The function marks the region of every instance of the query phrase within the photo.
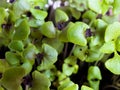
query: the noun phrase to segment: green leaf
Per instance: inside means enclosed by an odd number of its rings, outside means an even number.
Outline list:
[[[119,15],[113,15],[109,16],[107,15],[103,15],[102,20],[104,20],[106,23],[111,24],[114,22],[119,22]]]
[[[1,25],[5,22],[4,18],[5,20],[6,14],[5,9],[0,7],[0,13],[1,11],[0,18],[0,33],[2,28]]]
[[[9,65],[6,60],[4,60],[0,59],[0,73],[2,73],[9,68]]]
[[[8,46],[12,51],[17,51],[21,52],[24,48],[23,42],[19,40],[18,41],[16,40],[12,41],[11,41]]]
[[[58,24],[58,22],[64,22],[69,20],[67,19],[69,19],[67,14],[63,11],[59,9],[56,9],[55,12],[55,20]]]
[[[103,1],[107,4],[113,4],[115,0],[105,0]]]
[[[102,33],[102,29],[100,33],[98,30],[98,33],[96,29],[96,31],[96,34],[93,38],[93,36],[89,39],[91,39],[89,43],[89,44],[91,48],[94,47],[99,47],[100,49],[100,45],[101,47],[104,42],[104,35]],[[102,34],[102,35],[101,36],[101,34]],[[102,38],[102,36],[103,36],[103,37]]]
[[[60,83],[60,87],[59,85],[58,90],[63,90],[65,88],[74,84],[69,78],[67,78],[63,79]]]
[[[115,22],[112,24],[108,25],[107,29],[106,27],[105,36],[105,42],[113,41],[117,39],[120,35],[120,23],[119,22]]]
[[[64,63],[62,69],[63,73],[67,76],[73,75],[72,74],[74,71],[74,67],[73,66],[69,66],[69,64]]]
[[[6,52],[5,56],[6,60],[10,65],[14,66],[15,64],[15,66],[20,64],[20,58],[16,53],[10,52]]]
[[[113,41],[108,42],[104,43],[102,47],[100,49],[101,52],[106,53],[113,53],[115,50],[115,42]]]
[[[10,6],[10,2],[9,4],[6,0],[1,0],[0,3],[0,7],[8,8]]]
[[[75,25],[74,25],[70,28],[67,30],[67,35],[69,42],[71,42],[75,44],[82,45],[80,46],[85,46],[87,43],[87,41],[85,37],[85,32],[87,28],[88,28],[90,27],[86,24],[82,22],[76,22]]]
[[[69,86],[63,89],[64,90],[78,90],[79,89],[77,84],[75,84],[70,86]]]
[[[75,23],[72,22],[68,23],[69,24],[65,27],[64,31],[63,29],[59,36],[60,41],[64,42],[68,42],[67,31],[68,30],[75,25],[73,24]]]
[[[11,23],[15,23],[15,22],[17,18],[13,11],[11,10],[9,10],[9,17],[8,15],[9,20]]]
[[[116,50],[120,52],[120,38],[119,36],[115,42],[116,48]]]
[[[103,20],[102,19],[98,19],[96,20],[95,20],[94,24],[97,29],[98,33],[99,34],[103,36],[101,37],[104,37],[103,33],[105,33],[105,30],[108,24]]]
[[[50,90],[50,88],[49,88],[51,84],[49,79],[43,74],[39,73],[41,72],[35,71],[32,73],[33,80],[32,83],[32,88],[29,90]]]
[[[102,13],[101,5],[101,1],[99,0],[88,0],[88,7],[92,10],[100,14]]]
[[[30,28],[28,23],[26,19],[22,20],[23,21],[19,24],[20,25],[16,27],[16,29],[15,33],[13,37],[13,40],[23,40],[27,39],[30,33]]]
[[[16,16],[16,18],[19,18],[21,14],[25,13],[25,12],[30,10],[30,5],[27,1],[27,0],[22,1],[24,0],[19,0],[15,1],[15,3],[13,5],[13,11]]]
[[[96,28],[95,31],[92,32],[95,32],[95,36],[94,36],[91,38],[89,39],[91,39],[90,44],[91,47],[98,45],[96,46],[100,45],[99,46],[103,45],[104,41],[104,35],[106,28],[108,24],[104,21],[102,19],[98,19],[94,21],[94,27]]]
[[[35,28],[40,26],[46,21],[42,20],[34,19],[30,19],[29,22],[30,27],[34,27]]]
[[[25,74],[25,73],[24,69],[20,67],[12,67],[8,69],[4,72],[0,82],[3,87],[4,87],[8,90],[21,90],[22,77],[23,78]]]
[[[71,56],[67,57],[64,61],[65,63],[71,65],[75,65],[77,62],[77,58],[74,56]]]
[[[48,68],[52,66],[50,65],[53,65],[57,60],[58,52],[56,51],[57,50],[47,44],[43,44],[42,46],[43,52],[42,51],[43,55],[43,60],[41,60],[41,64],[36,68],[39,70],[43,70]]]
[[[57,73],[58,77],[58,81],[62,81],[62,80],[66,79],[67,76],[63,73],[59,71]]]
[[[85,61],[88,62],[92,62],[101,60],[104,55],[102,52],[101,53],[99,47],[91,47],[91,49],[88,49],[86,55],[87,53],[87,57]]]
[[[88,74],[87,78],[89,82],[90,86],[91,87],[95,90],[99,90],[99,87],[100,81],[102,78],[101,73],[99,67],[95,66],[90,66],[88,70]]]
[[[47,21],[49,22],[45,22],[40,28],[40,32],[45,36],[49,38],[55,38],[56,34],[56,31],[54,25],[52,21]]]
[[[114,0],[113,7],[113,13],[116,14],[120,14],[120,3],[119,5],[120,1],[120,0]]]
[[[101,4],[102,14],[105,15],[109,9],[110,8],[110,4],[113,2],[110,2],[114,0],[103,0]]]
[[[52,39],[48,38],[44,38],[46,39],[42,39],[44,40],[41,42],[46,43],[50,45],[54,48],[56,49],[59,54],[61,53],[64,47],[64,43],[62,42],[57,38]]]
[[[116,53],[118,52],[113,53],[115,54],[113,58],[108,59],[105,63],[105,67],[114,74],[119,75],[120,75],[120,68],[119,70],[120,66],[120,56]]]
[[[31,72],[32,68],[32,66],[31,62],[26,60],[27,61],[23,61],[25,62],[21,65],[22,69],[23,67],[25,71],[25,75],[27,75]]]
[[[81,90],[93,90],[93,89],[85,85],[82,85],[81,88]]]
[[[85,12],[82,16],[83,20],[85,18],[90,20],[90,21],[96,18],[97,16],[97,14],[91,10],[89,10]]]
[[[30,9],[30,11],[35,18],[41,20],[43,20],[47,17],[47,13],[48,12],[44,11],[37,9]]]
[[[48,1],[46,0],[27,0],[30,4],[31,8],[35,8],[33,7],[38,6],[41,8],[39,9],[45,9],[45,5],[46,5]]]
[[[79,19],[81,15],[82,14],[75,9],[74,8],[70,8],[70,11],[72,15],[75,19]]]
[[[76,45],[73,51],[74,56],[75,56],[79,59],[83,61],[87,58],[87,54],[86,54],[88,47],[86,46],[83,47],[83,46]]]
[[[99,67],[95,66],[90,66],[88,70],[88,77],[87,75],[88,80],[96,79],[101,80],[102,78],[101,73]]]
[[[38,29],[31,29],[30,36],[32,37],[30,38],[39,39],[40,42],[42,38],[42,35],[39,31]]]
[[[43,71],[45,72],[41,72],[46,75],[44,76],[47,76],[50,81],[54,81],[56,78],[57,73],[58,73],[57,69],[55,65],[52,65],[54,66],[50,66],[52,67],[50,68],[47,70]]]
[[[63,79],[60,83],[60,85],[57,90],[78,90],[78,85],[73,83],[69,78],[65,78],[67,79]]]
[[[70,7],[74,8],[79,11],[83,11],[87,9],[87,0],[69,0],[70,6]]]
[[[6,90],[4,88],[0,86],[0,90]]]
[[[34,59],[37,57],[35,55],[39,52],[37,48],[34,46],[36,45],[34,45],[30,43],[29,43],[27,47],[24,49],[23,53],[23,57],[26,59],[32,61],[30,62],[34,62]]]

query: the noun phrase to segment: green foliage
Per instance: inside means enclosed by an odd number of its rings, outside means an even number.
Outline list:
[[[56,32],[55,28],[53,24],[53,22],[49,21],[47,22],[45,22],[40,28],[40,32],[44,35],[49,38],[55,38],[56,34]]]
[[[83,61],[86,59],[87,55],[86,53],[88,48],[86,47],[88,46],[77,46],[79,45],[75,46],[74,51],[73,49],[73,54],[78,58]]]
[[[82,11],[86,10],[88,6],[87,5],[87,0],[69,0],[70,6],[71,7],[77,9],[78,11]]]
[[[82,18],[85,19],[89,19],[89,21],[96,18],[97,17],[96,13],[90,10],[88,11],[87,11],[83,14]]]
[[[32,63],[31,65],[30,61],[26,61],[21,65],[22,69],[23,67],[25,71],[25,75],[29,74],[31,72],[32,68]]]
[[[19,41],[15,40],[14,41],[10,41],[12,42],[7,46],[13,51],[17,51],[21,52],[24,48],[23,42],[18,40]]]
[[[7,62],[4,60],[0,59],[0,73],[3,73],[7,68],[8,70],[9,66],[8,62]]]
[[[119,4],[120,0],[114,0],[113,5],[113,13],[116,14],[120,14],[119,8],[120,10],[120,5]]]
[[[105,42],[114,41],[118,38],[119,35],[120,37],[120,29],[119,31],[120,27],[120,23],[119,22],[115,22],[112,24],[108,25],[107,29],[106,27],[105,36]]]
[[[115,50],[115,45],[114,41],[109,41],[111,42],[106,42],[100,49],[101,52],[106,53],[113,53]]]
[[[72,22],[71,21],[61,33],[60,32],[59,39],[63,42],[68,42],[68,38],[67,35],[68,31],[67,33],[68,29],[69,29],[74,26],[74,23]]]
[[[32,73],[33,80],[32,84],[32,88],[29,90],[50,90],[50,88],[49,88],[51,84],[49,79],[43,74],[39,73],[41,72],[35,71]]]
[[[74,8],[70,8],[70,11],[72,15],[75,19],[79,19],[81,15],[82,14],[75,9]]]
[[[106,68],[112,72],[113,73],[119,75],[120,73],[120,69],[119,71],[120,65],[120,57],[115,51],[115,54],[113,58],[108,59],[105,63]]]
[[[62,33],[61,31],[60,38],[60,40],[66,42],[70,42],[78,45],[85,46],[87,43],[87,41],[85,37],[85,32],[87,28],[88,30],[89,26],[88,25],[82,22],[71,23],[71,21]]]
[[[39,52],[36,47],[32,44],[28,43],[30,44],[24,49],[23,53],[23,57],[25,57],[25,59],[33,61],[32,60],[34,61],[35,57],[35,55]]]
[[[73,83],[72,80],[71,82],[69,78],[66,78],[66,79],[60,82],[60,87],[59,85],[58,90],[78,90],[78,85]]]
[[[6,52],[6,54],[5,54],[7,62],[11,65],[19,65],[20,64],[20,60],[19,56],[15,53],[11,52]]]
[[[70,56],[66,58],[63,65],[62,70],[65,75],[68,76],[72,75],[72,73],[77,73],[78,69],[78,65],[76,64],[77,62],[76,57],[72,56]]]
[[[36,6],[38,6],[42,9],[45,9],[45,5],[47,2],[47,0],[25,0],[28,1],[32,9],[33,8]]]
[[[47,17],[47,12],[45,11],[40,10],[36,9],[32,9],[30,10],[32,14],[36,19],[43,20]]]
[[[54,88],[58,90],[79,90],[81,86],[77,83],[82,81],[76,81],[74,82],[79,74],[82,75],[83,67],[86,62],[88,70],[87,76],[87,81],[83,81],[81,88],[81,90],[99,90],[100,80],[105,79],[100,75],[104,73],[100,69],[102,63],[105,67],[105,68],[115,75],[120,75],[120,54],[119,56],[120,48],[120,15],[119,17],[120,11],[120,0],[59,0],[62,2],[59,7],[54,8],[55,4],[60,1],[58,0],[53,0],[53,3],[51,3],[47,0],[15,0],[8,2],[5,0],[1,0],[0,3],[0,74],[2,74],[0,81],[0,90],[49,90]]]
[[[68,29],[67,33],[68,41],[73,43],[76,44],[83,46],[85,46],[87,43],[87,41],[85,37],[85,32],[87,28],[88,28],[90,27],[86,24],[82,22],[76,22],[72,27]]]
[[[6,13],[4,8],[0,7],[0,12],[3,14],[0,14],[0,33],[1,31],[1,26],[3,22],[4,24],[4,20],[6,16]]]
[[[41,26],[44,22],[44,20],[42,20],[38,19],[38,20],[33,18],[29,20],[29,24],[30,26],[36,28],[34,27],[38,27]]]
[[[48,44],[44,44],[43,43],[42,48],[43,60],[42,58],[41,63],[37,68],[38,70],[42,70],[50,68],[50,66],[54,64],[57,60],[58,53],[57,53],[56,49],[55,49],[49,45]]]
[[[4,90],[4,88],[0,86],[0,90]]]
[[[93,89],[87,86],[83,85],[81,86],[81,90],[93,90]]]
[[[119,36],[115,42],[116,50],[119,51],[120,51],[120,39]]]
[[[26,1],[28,0],[25,0],[23,3],[23,0],[19,0],[13,4],[12,9],[13,7],[13,11],[14,13],[16,18],[20,18],[21,15],[25,12],[29,10],[30,10],[30,6],[28,2]]]
[[[30,33],[30,28],[28,23],[26,19],[22,20],[20,24],[16,27],[16,29],[15,33],[13,37],[13,40],[23,40],[27,39]]]
[[[11,5],[7,2],[5,1],[7,0],[1,0],[0,7],[2,7],[6,8],[10,6]]]
[[[99,85],[100,81],[102,78],[101,73],[99,67],[95,66],[91,66],[91,68],[90,66],[88,70],[88,74],[87,78],[91,87],[95,90],[99,90]]]
[[[51,46],[56,49],[58,53],[61,53],[64,47],[64,43],[62,42],[57,38],[53,39],[45,38],[45,40],[44,38],[42,42],[45,43],[49,44]]]
[[[3,76],[0,82],[2,86],[8,90],[21,90],[21,86],[22,78],[24,77],[25,73],[24,69],[20,67],[12,67],[10,68],[3,73]]]
[[[100,0],[88,0],[88,5],[90,9],[100,14],[102,13],[101,7],[100,2],[101,4]]]
[[[59,9],[56,9],[55,14],[55,21],[58,22],[63,22],[68,21],[69,18],[68,18],[67,14],[63,11]]]

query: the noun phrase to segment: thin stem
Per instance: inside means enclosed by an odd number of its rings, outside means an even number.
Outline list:
[[[89,24],[89,27],[91,27],[93,23],[96,18],[94,19],[92,19]]]
[[[105,54],[101,60],[100,61],[104,63],[110,56],[112,54]]]
[[[26,85],[25,90],[29,90],[29,85]]]
[[[113,85],[107,85],[107,86],[103,88],[105,89],[110,88],[114,89],[113,88],[117,90],[119,90],[120,88]]]
[[[76,47],[75,43],[74,46],[73,45],[71,52],[70,50],[69,56],[71,56],[75,47]]]
[[[99,61],[99,60],[95,62],[95,66],[97,66]]]
[[[63,57],[64,59],[67,55],[68,43],[66,43],[65,46],[64,55],[63,53]]]

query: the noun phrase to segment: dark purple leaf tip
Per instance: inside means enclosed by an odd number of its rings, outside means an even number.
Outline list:
[[[41,62],[44,56],[44,54],[42,53],[38,53],[36,56],[37,64],[39,65]]]
[[[34,9],[40,9],[40,6],[35,6]]]
[[[58,23],[57,26],[58,29],[61,30],[65,28],[67,24],[67,22],[60,22],[62,23]]]
[[[10,3],[12,3],[16,0],[9,0]]]
[[[92,34],[91,29],[87,29],[86,32],[86,37],[88,37],[92,36]]]
[[[9,24],[2,24],[2,28],[5,29],[11,29],[9,28],[13,25]]]

